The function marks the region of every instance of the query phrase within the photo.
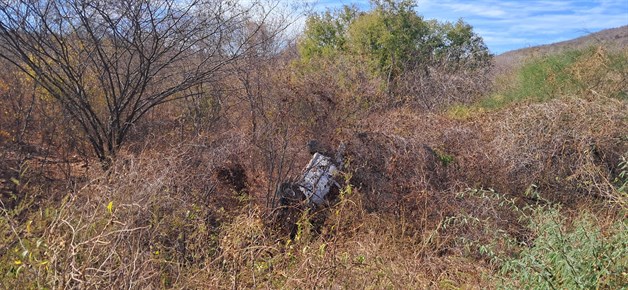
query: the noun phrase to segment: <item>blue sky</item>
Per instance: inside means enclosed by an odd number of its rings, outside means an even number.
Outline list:
[[[525,1],[507,0],[477,0],[473,1],[453,0],[418,0],[418,13],[428,19],[437,19],[443,21],[456,21],[460,18],[474,27],[475,31],[483,37],[491,52],[499,54],[510,50],[571,39],[604,29],[628,25],[628,0],[529,0]],[[316,10],[323,10],[354,3],[364,10],[369,10],[369,1],[349,1],[320,0],[316,4]]]

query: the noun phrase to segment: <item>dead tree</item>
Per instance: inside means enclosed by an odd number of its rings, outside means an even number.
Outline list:
[[[250,28],[251,11],[262,11],[255,0],[243,5],[233,1],[218,0],[0,0],[0,57],[7,60],[34,79],[53,98],[59,103],[72,120],[78,123],[84,135],[105,167],[117,153],[135,123],[154,107],[170,101],[201,93],[190,89],[201,84],[211,84],[222,75],[226,67],[253,46],[248,43],[259,30]],[[260,28],[266,18],[263,14],[256,23]]]

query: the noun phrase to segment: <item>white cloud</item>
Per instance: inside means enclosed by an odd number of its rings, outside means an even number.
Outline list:
[[[577,37],[589,32],[593,32],[603,29],[628,25],[628,0],[598,0],[594,1],[572,0],[561,1],[539,0],[520,1],[512,0],[478,0],[474,1],[452,0],[418,0],[418,11],[428,19],[433,18],[441,20],[452,21],[462,18],[473,26],[478,33],[483,36],[487,44],[492,51],[499,53],[524,46],[544,44]]]
[[[444,6],[449,8],[457,12],[466,12],[485,17],[502,17],[507,15],[507,12],[499,8],[495,8],[481,5],[466,4],[458,3],[445,3]]]

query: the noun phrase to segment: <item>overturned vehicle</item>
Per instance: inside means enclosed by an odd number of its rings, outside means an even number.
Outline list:
[[[294,225],[304,210],[308,209],[312,211],[327,206],[337,197],[341,187],[338,181],[339,173],[343,166],[343,155],[345,148],[344,144],[340,145],[334,154],[319,149],[315,141],[310,141],[307,146],[312,156],[309,162],[300,175],[294,180],[282,183],[278,188],[275,194],[278,201],[276,210],[278,221],[294,231]]]

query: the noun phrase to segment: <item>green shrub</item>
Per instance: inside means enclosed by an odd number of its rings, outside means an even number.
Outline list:
[[[626,220],[617,220],[606,232],[602,231],[598,219],[588,214],[584,214],[578,218],[569,226],[565,216],[561,215],[558,209],[538,209],[533,216],[529,228],[536,236],[530,247],[520,252],[518,256],[504,263],[500,272],[502,276],[502,288],[510,289],[620,289],[626,285],[627,280],[626,273],[628,269],[628,230]]]
[[[511,76],[500,76],[508,81],[508,84],[497,88],[495,94],[481,101],[479,106],[491,109],[503,107],[508,104],[528,101],[541,102],[562,96],[595,97],[600,96],[625,99],[628,91],[628,52],[607,52],[601,47],[592,47],[582,50],[571,50],[530,60],[515,72],[514,85]]]
[[[373,0],[373,9],[369,11],[361,11],[356,7],[343,6],[343,8],[310,15],[305,24],[305,30],[298,44],[301,62],[307,65],[319,58],[335,58],[342,55],[354,57],[358,61],[367,63],[370,73],[388,80],[388,84],[405,73],[414,70],[426,73],[429,66],[446,67],[451,71],[466,70],[473,71],[490,66],[491,56],[482,38],[473,31],[473,27],[461,20],[454,23],[425,20],[416,11],[416,2],[407,0]]]

